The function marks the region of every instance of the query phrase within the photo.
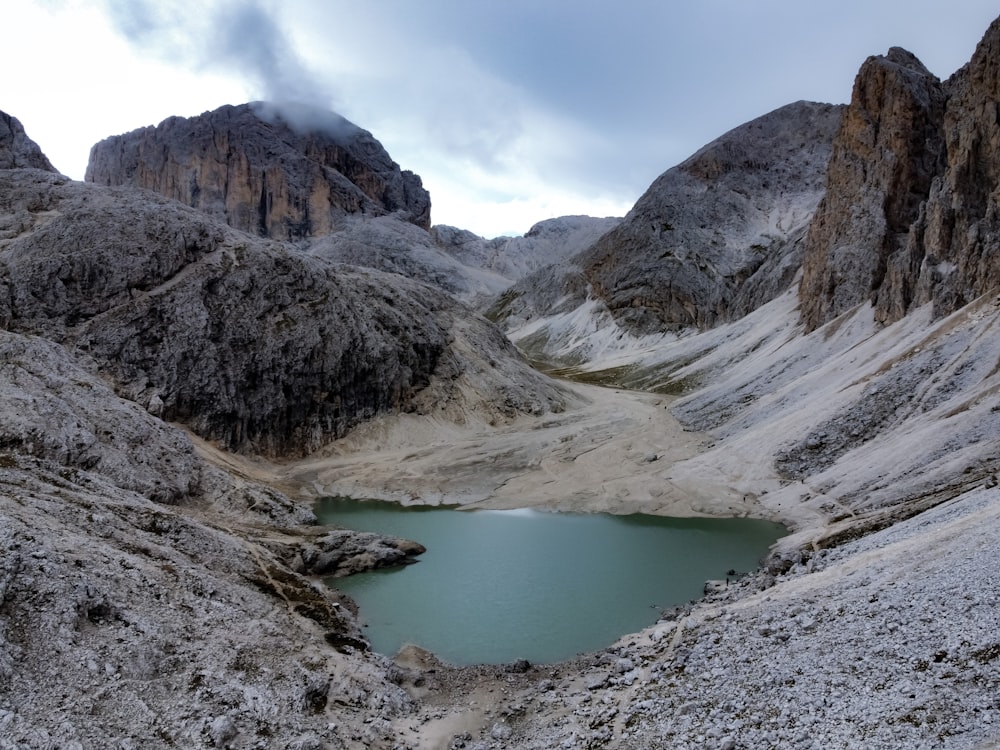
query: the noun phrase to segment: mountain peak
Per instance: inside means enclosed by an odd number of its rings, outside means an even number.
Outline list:
[[[85,180],[106,185],[130,184],[150,189],[205,212],[241,230],[278,239],[296,240],[331,233],[347,214],[382,215],[402,211],[411,222],[426,229],[430,227],[430,197],[416,174],[401,170],[373,135],[333,112],[304,106],[257,102],[235,106],[228,105],[192,118],[172,117],[157,125],[106,139],[92,148]]]

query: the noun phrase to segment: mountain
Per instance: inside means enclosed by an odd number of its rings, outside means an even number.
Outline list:
[[[118,392],[170,421],[183,422],[207,439],[221,441],[227,448],[275,455],[310,452],[359,422],[388,410],[439,411],[458,400],[465,407],[506,414],[559,408],[559,392],[522,364],[510,344],[482,319],[472,316],[444,293],[401,277],[330,264],[291,249],[235,231],[194,210],[151,193],[125,188],[106,188],[70,182],[48,173],[9,171],[0,174],[2,210],[36,218],[0,251],[0,317],[11,331],[31,331],[86,352],[115,383]],[[458,386],[471,370],[482,370],[483,382],[464,392]],[[483,357],[495,364],[490,368],[474,364]]]
[[[608,322],[635,334],[709,327],[741,317],[790,287],[799,268],[806,228],[823,194],[825,172],[844,107],[798,101],[726,133],[654,181],[622,222],[564,264],[538,270],[507,290],[490,312],[519,340],[528,321],[533,321],[531,351],[539,357],[564,361],[589,358],[587,351],[572,351],[585,337],[581,332],[543,331],[545,316],[573,316],[573,325],[589,329],[603,326],[594,316],[608,316]],[[566,349],[567,339],[576,342]]]
[[[483,238],[468,231],[443,225],[434,226],[429,233],[394,215],[374,218],[349,218],[330,234],[310,240],[302,246],[309,254],[331,261],[372,268],[419,280],[443,289],[457,299],[474,307],[488,305],[495,297],[520,278],[541,266],[558,262],[587,247],[598,237],[617,223],[617,219],[599,219],[585,216],[563,217],[540,222],[522,237]]]
[[[284,494],[262,455],[287,460],[326,445],[360,425],[393,414],[442,422],[502,424],[524,414],[556,413],[579,401],[575,394],[532,370],[496,328],[441,290],[394,274],[328,262],[287,243],[236,230],[207,213],[141,188],[73,182],[55,171],[13,117],[0,113],[0,270],[0,691],[0,746],[106,746],[134,736],[143,746],[227,744],[236,736],[234,706],[257,706],[256,736],[306,737],[298,705],[318,732],[332,732],[318,717],[326,705],[379,703],[385,715],[406,715],[413,705],[385,659],[371,654],[348,600],[310,578],[399,564],[423,549],[412,542],[358,532],[318,528],[310,508]],[[44,706],[56,692],[70,699],[57,727],[45,728]],[[368,730],[361,719],[348,731],[377,747],[384,728]],[[184,719],[195,702],[206,719]]]
[[[19,120],[5,113],[0,113],[0,169],[34,168],[54,172],[56,171],[42,151],[26,134],[22,125]]]
[[[427,229],[381,207],[339,214],[326,233],[289,242],[228,226],[218,208],[194,207],[133,185],[77,184],[53,171],[11,116],[0,119],[0,263],[0,744],[4,747],[673,747],[992,747],[1000,736],[995,539],[1000,538],[1000,300],[996,268],[999,19],[990,26],[968,65],[943,82],[901,48],[863,62],[848,106],[795,103],[727,133],[657,179],[624,220],[567,220],[541,224],[524,238],[486,240],[454,228]],[[698,601],[658,613],[660,620],[601,651],[555,665],[512,664],[455,669],[412,647],[391,658],[371,652],[352,603],[315,577],[392,564],[420,552],[416,543],[317,527],[308,503],[331,488],[414,503],[509,507],[749,515],[783,521],[789,529],[756,572],[719,574]],[[565,365],[560,372],[612,388],[555,381],[531,370],[496,328],[464,304],[525,273],[496,299],[490,312],[530,354]],[[564,260],[535,270],[544,255]]]
[[[295,240],[329,233],[348,215],[362,214],[377,216],[399,211],[417,226],[430,227],[430,197],[417,175],[400,169],[373,135],[334,113],[289,104],[279,108],[261,102],[236,106],[227,106],[190,118],[171,117],[159,125],[108,138],[92,147],[85,180],[104,185],[132,185],[148,188],[206,213],[248,233],[284,240]]]

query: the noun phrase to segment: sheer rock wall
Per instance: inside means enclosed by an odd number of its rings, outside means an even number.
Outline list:
[[[92,148],[85,180],[104,185],[132,185],[147,188],[207,213],[245,232],[284,240],[294,240],[331,233],[346,214],[382,215],[399,211],[425,230],[430,227],[430,197],[416,174],[401,170],[371,133],[332,113],[255,103],[225,107],[192,118],[171,117],[155,127],[148,127],[105,139]]]

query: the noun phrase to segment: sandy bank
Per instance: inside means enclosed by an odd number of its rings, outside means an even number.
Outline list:
[[[728,485],[721,475],[679,480],[673,468],[704,451],[710,436],[685,429],[670,413],[671,398],[660,395],[578,384],[565,384],[577,394],[579,404],[561,413],[521,417],[509,424],[496,426],[470,415],[463,424],[425,416],[401,415],[376,419],[307,459],[270,469],[277,473],[273,480],[303,497],[342,495],[392,500],[406,504],[450,504],[494,508],[534,507],[565,511],[628,513],[638,512],[677,516],[706,515],[749,515],[773,517],[753,496]]]

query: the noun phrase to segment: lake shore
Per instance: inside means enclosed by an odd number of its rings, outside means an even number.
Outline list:
[[[227,456],[228,470],[280,487],[308,503],[324,493],[377,497],[413,504],[455,504],[500,508],[528,506],[558,510],[660,513],[666,515],[750,515],[797,524],[797,532],[780,540],[772,566],[667,614],[658,623],[601,651],[557,664],[453,668],[420,649],[405,648],[394,658],[397,680],[414,701],[414,711],[392,721],[391,735],[410,748],[526,748],[627,746],[638,748],[695,746],[870,747],[930,746],[950,735],[956,748],[990,747],[989,738],[1000,736],[1000,708],[989,701],[1000,687],[994,671],[1000,625],[992,588],[995,546],[988,536],[1000,521],[1000,491],[972,475],[962,487],[940,487],[940,497],[918,499],[925,512],[865,535],[862,512],[836,524],[814,509],[825,496],[797,482],[783,487],[767,465],[747,460],[749,447],[684,429],[669,411],[671,400],[658,395],[572,385],[582,403],[562,414],[523,418],[494,427],[471,416],[462,426],[411,415],[379,420],[307,459],[281,465]],[[818,499],[810,504],[794,502],[805,490]],[[839,527],[837,541],[822,538]]]
[[[702,453],[713,440],[708,435],[686,429],[669,411],[674,397],[573,383],[563,384],[576,395],[576,405],[559,414],[520,417],[507,424],[495,425],[469,414],[463,424],[430,416],[400,415],[374,419],[313,456],[272,469],[271,482],[304,499],[338,495],[398,501],[403,504],[458,505],[495,509],[532,508],[576,512],[641,513],[670,516],[750,516],[801,526],[815,522],[814,515],[771,508],[729,476],[677,471],[678,465]]]

